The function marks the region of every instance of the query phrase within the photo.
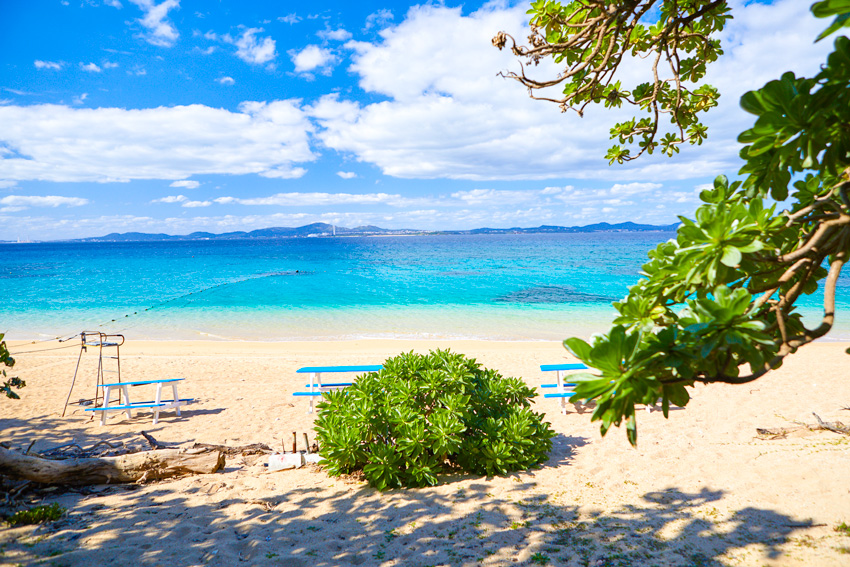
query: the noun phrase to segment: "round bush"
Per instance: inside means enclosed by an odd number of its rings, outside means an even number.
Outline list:
[[[349,389],[325,393],[318,406],[319,412],[315,425],[323,465],[331,476],[362,471],[369,484],[380,490],[402,486],[413,487],[436,484],[439,473],[463,471],[491,475],[526,469],[547,460],[554,433],[542,415],[531,410],[530,402],[536,393],[517,378],[505,378],[493,370],[483,369],[475,360],[447,350],[435,350],[426,355],[405,353],[386,360],[381,371],[360,375]]]

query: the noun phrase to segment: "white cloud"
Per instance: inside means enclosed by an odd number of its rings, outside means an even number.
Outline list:
[[[169,47],[173,45],[179,37],[179,33],[171,22],[167,18],[168,12],[175,8],[179,8],[179,0],[166,0],[156,5],[153,0],[130,0],[141,9],[143,13],[143,17],[138,21],[148,32],[144,39],[155,46]]]
[[[102,0],[105,5],[113,7],[117,9],[122,9],[123,7],[120,1],[118,0]]]
[[[194,189],[200,186],[200,182],[193,180],[179,180],[175,181],[168,186],[172,187],[183,188]]]
[[[616,184],[612,186],[611,191],[612,194],[623,195],[632,195],[642,193],[646,193],[654,189],[658,189],[662,187],[662,184],[648,182],[646,183],[642,183],[634,182],[636,183],[620,184]]]
[[[180,203],[188,201],[187,197],[183,195],[177,195],[175,196],[168,196],[158,199],[152,200],[151,203]]]
[[[513,191],[486,189],[477,189],[473,190],[457,192],[450,195],[454,198],[464,202],[467,206],[486,205],[510,205],[531,202],[538,199],[540,193],[533,191]]]
[[[216,79],[216,81],[223,85],[229,86],[235,84],[235,80],[231,77],[227,76],[225,76],[218,79]]]
[[[103,68],[105,69],[116,68],[120,65],[117,63],[107,61],[103,63]]]
[[[252,64],[263,64],[271,61],[276,57],[275,42],[271,37],[257,38],[256,34],[265,31],[261,28],[247,28],[242,34],[234,43],[237,48],[236,55],[245,62]]]
[[[603,156],[609,144],[609,128],[618,120],[632,116],[630,109],[615,111],[591,106],[582,119],[573,113],[561,114],[554,104],[530,100],[525,89],[517,83],[497,76],[498,71],[519,68],[515,57],[507,50],[499,52],[489,42],[497,30],[507,30],[520,39],[527,35],[525,6],[507,7],[495,2],[465,16],[461,10],[432,5],[413,7],[400,24],[381,30],[377,42],[349,42],[345,45],[353,51],[350,71],[358,75],[361,89],[388,99],[366,105],[329,94],[313,105],[310,112],[322,127],[318,135],[326,146],[377,166],[387,175],[404,178],[505,179],[591,178],[630,181],[691,179],[725,173],[733,174],[740,166],[736,135],[753,120],[738,108],[738,99],[745,90],[757,87],[791,67],[799,72],[816,73],[830,46],[811,43],[825,23],[808,14],[808,5],[794,0],[778,0],[770,5],[733,1],[734,19],[727,24],[725,51],[711,76],[722,92],[721,107],[708,114],[709,140],[700,147],[686,147],[673,159],[653,154],[626,166],[609,167]],[[530,71],[542,77],[555,76],[560,69],[548,60]],[[639,69],[626,67],[625,75],[635,76]],[[440,30],[440,42],[433,41],[434,30]]]
[[[38,69],[43,69],[60,70],[64,64],[61,62],[54,62],[50,61],[34,60],[34,66]]]
[[[386,9],[382,9],[367,16],[365,24],[365,29],[368,30],[374,27],[380,27],[390,21],[394,18],[392,11]]]
[[[304,175],[305,169],[294,165],[313,161],[316,157],[309,147],[309,134],[313,128],[307,117],[294,100],[268,102],[244,102],[237,112],[197,105],[130,110],[119,108],[77,109],[62,105],[0,106],[0,147],[6,147],[14,153],[0,161],[0,180],[94,181],[99,182],[127,181],[133,179],[160,179],[179,180],[198,174],[256,174],[272,178],[295,178]]]
[[[206,207],[211,205],[212,201],[193,201],[182,195],[178,195],[174,196],[167,196],[159,199],[151,200],[152,204],[160,203],[171,204],[181,204],[182,207],[189,208],[193,208]]]
[[[319,69],[330,70],[332,65],[337,61],[336,57],[331,50],[315,45],[309,45],[299,52],[291,52],[290,55],[295,67],[295,71],[299,73],[307,73]]]
[[[325,40],[334,41],[345,41],[351,38],[352,34],[346,30],[342,28],[334,30],[327,28],[321,31],[317,32],[317,36]]]
[[[337,171],[336,175],[343,179],[349,179],[356,178],[357,174],[354,172]]]
[[[7,207],[6,212],[13,212],[23,210],[32,207],[50,207],[55,208],[61,206],[77,207],[85,205],[89,203],[88,199],[73,197],[49,196],[34,196],[10,195],[0,199],[0,205]]]
[[[76,105],[82,105],[88,96],[88,93],[83,93],[78,96],[74,97],[73,102]]]
[[[251,198],[221,197],[214,200],[217,204],[233,204],[253,206],[301,206],[358,205],[366,204],[371,205],[381,204],[391,206],[409,206],[415,203],[420,203],[422,199],[410,199],[397,194],[375,193],[365,194],[331,193],[318,192],[310,193],[290,192],[292,193],[280,193],[266,197]]]
[[[97,65],[95,63],[91,62],[87,64],[80,62],[80,68],[83,70],[88,72],[99,73],[101,72],[101,68]]]
[[[278,17],[277,20],[283,23],[287,23],[291,25],[302,21],[302,18],[293,13],[287,15],[282,17]]]

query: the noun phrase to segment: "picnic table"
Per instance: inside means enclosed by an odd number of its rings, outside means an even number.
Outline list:
[[[299,368],[296,373],[302,374],[306,373],[310,374],[310,384],[304,385],[309,390],[302,392],[294,392],[293,396],[301,396],[308,397],[309,401],[309,405],[307,413],[313,413],[313,398],[322,395],[322,391],[327,391],[333,389],[345,388],[352,385],[352,382],[339,382],[322,384],[321,377],[323,373],[352,373],[375,372],[379,371],[384,367],[381,365],[344,365],[342,366],[328,366],[306,367]]]
[[[100,425],[105,425],[106,415],[109,411],[125,411],[128,419],[132,418],[132,409],[153,409],[153,424],[158,424],[159,412],[163,410],[175,409],[178,416],[181,415],[180,407],[195,401],[191,398],[183,399],[178,398],[177,383],[185,379],[181,378],[170,378],[162,379],[119,382],[99,385],[103,388],[103,401],[101,406],[93,408],[86,408],[85,411],[100,412]],[[147,385],[156,385],[154,401],[136,402],[131,402],[130,391],[130,386],[144,386]],[[120,390],[123,394],[123,403],[116,405],[109,405],[114,390]],[[171,385],[172,400],[162,400],[162,390],[164,385]]]

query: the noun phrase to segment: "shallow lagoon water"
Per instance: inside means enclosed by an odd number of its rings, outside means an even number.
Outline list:
[[[0,325],[10,339],[32,339],[71,335],[85,329],[101,329],[139,339],[302,340],[364,338],[470,338],[512,340],[557,340],[606,330],[615,314],[610,302],[624,296],[637,279],[648,250],[674,233],[640,233],[555,234],[313,238],[237,241],[3,244],[5,264],[0,272],[6,300],[0,308]],[[850,284],[846,275],[841,279],[839,319],[834,338],[850,338],[850,324],[840,322],[841,312],[850,313]],[[818,317],[818,298],[805,298],[806,319]]]

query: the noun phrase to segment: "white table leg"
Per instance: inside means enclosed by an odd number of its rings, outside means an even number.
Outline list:
[[[121,388],[123,390],[124,398],[124,402],[127,406],[131,404],[129,393],[129,385],[122,385]],[[132,417],[131,409],[128,407],[125,413],[130,420]]]
[[[557,379],[558,393],[561,395],[560,400],[561,408],[561,412],[564,416],[566,413],[566,399],[567,398],[563,397],[564,391],[563,372],[559,370],[557,373]]]
[[[106,415],[109,402],[110,398],[110,386],[104,386],[104,394],[103,403],[102,407],[104,408],[101,412],[100,424],[101,426],[105,425]]]
[[[157,404],[153,409],[153,423],[155,426],[158,422],[159,414],[159,408],[158,404],[162,403],[161,402],[162,384],[160,381],[156,386],[155,404]]]
[[[320,373],[310,373],[310,391],[309,402],[308,413],[313,413],[313,395],[316,390],[314,385],[317,381],[319,389],[321,388],[321,377]]]
[[[176,409],[177,416],[181,416],[180,403],[177,388],[177,383],[173,381],[172,386],[173,398]]]

